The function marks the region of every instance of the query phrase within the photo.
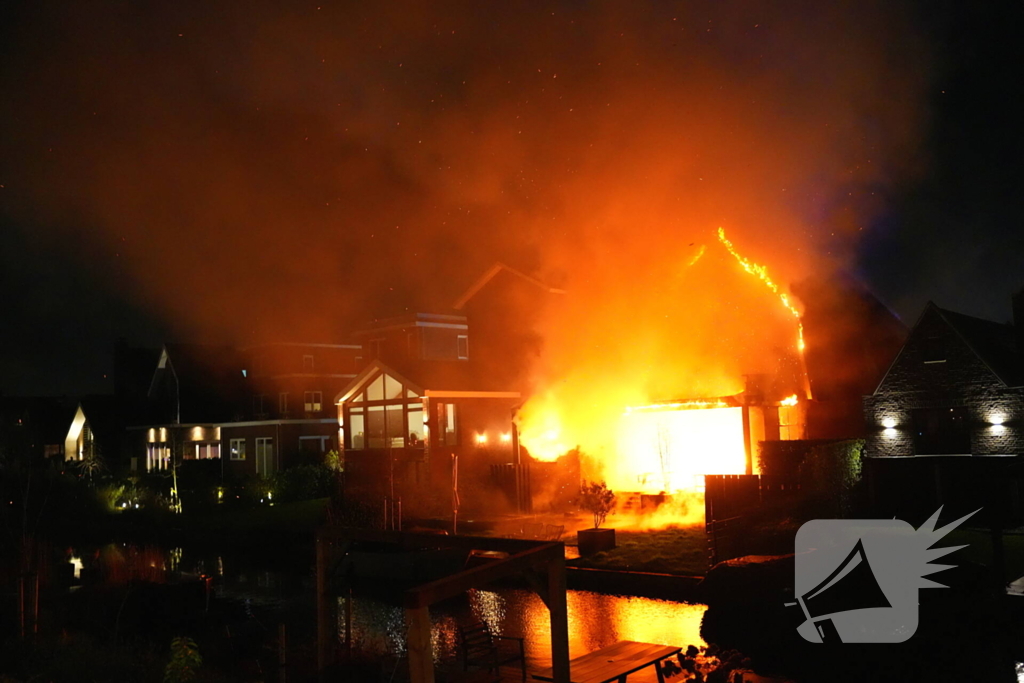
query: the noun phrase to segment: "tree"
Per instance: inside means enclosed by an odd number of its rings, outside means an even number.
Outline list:
[[[590,512],[593,516],[595,529],[599,528],[614,507],[616,498],[614,493],[608,489],[605,482],[589,482],[583,481],[577,503],[580,508]]]
[[[103,472],[107,468],[99,446],[94,440],[90,438],[86,442],[82,455],[82,459],[76,463],[78,470],[92,482],[95,476]]]

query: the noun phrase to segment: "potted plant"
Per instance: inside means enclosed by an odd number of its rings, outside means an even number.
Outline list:
[[[615,494],[607,488],[605,482],[589,482],[584,481],[577,502],[580,508],[589,512],[593,515],[594,527],[590,529],[581,529],[577,533],[579,552],[582,556],[616,548],[615,529],[605,529],[599,528],[614,507],[615,503]]]

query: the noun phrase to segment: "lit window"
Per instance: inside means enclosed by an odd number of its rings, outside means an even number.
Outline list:
[[[349,416],[347,424],[346,433],[349,439],[349,447],[358,450],[366,447],[365,436],[365,420],[364,415],[361,411],[357,413],[357,409],[353,409]]]
[[[458,441],[457,412],[455,404],[448,403],[443,405],[442,424],[444,434],[445,444],[451,446],[458,445]]]
[[[304,393],[304,410],[309,413],[320,412],[322,409],[322,392],[318,391],[308,391]]]
[[[246,441],[244,438],[230,439],[230,459],[234,461],[246,460]]]

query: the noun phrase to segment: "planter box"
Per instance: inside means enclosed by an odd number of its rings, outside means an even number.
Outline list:
[[[591,555],[600,552],[614,549],[616,547],[615,530],[613,529],[597,528],[599,529],[587,529],[579,530],[577,534],[579,552],[581,556]]]

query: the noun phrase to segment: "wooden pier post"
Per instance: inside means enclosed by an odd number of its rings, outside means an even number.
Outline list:
[[[547,569],[547,577],[548,581],[547,594],[550,617],[552,665],[553,683],[570,683],[567,606],[565,562],[564,555],[548,562]]]
[[[434,683],[434,669],[431,639],[431,627],[428,606],[420,607],[406,607],[405,612],[405,618],[407,629],[407,647],[410,677],[410,683]]]

